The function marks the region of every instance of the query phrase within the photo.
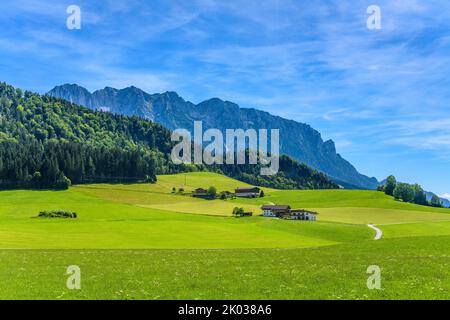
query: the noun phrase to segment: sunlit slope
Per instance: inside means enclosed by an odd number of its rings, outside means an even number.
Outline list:
[[[272,190],[268,192],[264,198],[254,199],[249,200],[239,199],[235,202],[259,205],[268,203],[283,204],[289,205],[293,208],[304,208],[319,212],[319,219],[322,221],[331,221],[347,223],[366,224],[370,223],[379,224],[392,224],[435,221],[450,221],[450,209],[442,208],[436,208],[401,202],[381,192],[364,190]]]
[[[366,227],[366,223],[380,224],[386,238],[416,235],[421,236],[446,235],[450,233],[446,221],[450,221],[450,210],[418,206],[398,202],[380,192],[370,191],[325,190],[305,191],[283,191],[264,188],[266,197],[257,199],[215,200],[211,201],[194,198],[186,194],[196,188],[214,186],[219,192],[225,190],[233,191],[237,187],[249,186],[244,183],[217,174],[207,173],[191,173],[177,175],[159,176],[156,184],[77,185],[66,191],[30,191],[24,190],[0,192],[0,248],[136,248],[199,249],[254,248],[296,248],[331,245],[346,242],[354,242],[373,239],[374,231]],[[287,204],[294,208],[310,208],[319,212],[319,222],[288,221],[259,217],[261,205],[266,203]],[[77,212],[79,216],[76,220],[42,219],[35,218],[40,211],[60,209]],[[237,219],[230,215],[236,205],[254,213],[254,217]],[[172,188],[184,188],[185,194],[172,193]]]
[[[123,197],[124,202],[105,200],[88,194],[90,190],[106,190],[89,187],[80,192],[78,187],[62,192],[44,191],[0,191],[0,248],[58,248],[62,249],[107,248],[116,249],[120,248],[213,249],[236,248],[294,248],[330,245],[344,242],[366,240],[370,239],[373,233],[364,226],[360,226],[322,222],[318,223],[296,223],[258,217],[243,219],[171,212],[128,204]],[[40,211],[59,209],[77,212],[79,217],[75,220],[57,219],[41,219],[35,218]],[[189,197],[176,195],[167,195],[167,201],[175,202],[179,199],[190,199]],[[114,187],[138,189],[146,186],[129,185],[131,186],[108,186],[110,194]],[[153,199],[154,195],[149,196],[141,191],[142,197]],[[123,192],[116,191],[116,199]]]
[[[193,198],[187,195],[173,194],[171,188],[183,188],[187,194],[196,188],[214,186],[219,191],[232,191],[238,187],[245,187],[249,185],[215,173],[188,173],[176,175],[158,176],[158,183],[154,185],[145,184],[141,185],[91,185],[74,187],[75,190],[106,200],[131,204],[142,207],[184,213],[230,216],[234,207],[238,206],[257,215],[261,213],[260,206],[266,204],[286,204],[294,208],[302,208],[315,210],[320,213],[319,220],[328,221],[362,224],[374,223],[379,224],[450,220],[450,210],[416,205],[397,201],[381,192],[360,190],[278,190],[263,188],[266,197],[255,199],[239,199],[223,201],[219,200],[210,201]]]
[[[380,228],[382,228],[384,233],[383,237],[386,239],[404,237],[410,237],[435,236],[439,236],[450,235],[450,221],[442,221],[440,222],[424,222],[401,224],[381,225]],[[450,246],[450,242],[448,245]]]
[[[377,208],[407,210],[442,213],[450,213],[450,210],[445,208],[436,208],[416,205],[395,200],[394,198],[386,195],[382,192],[367,190],[274,190],[267,194],[265,198],[257,200],[261,203],[269,201],[277,203],[284,203],[288,202],[295,207],[323,208],[346,207],[362,207]]]
[[[203,173],[193,173],[173,175],[166,175],[158,176],[158,182],[154,184],[114,185],[107,185],[103,184],[97,185],[76,186],[73,189],[85,194],[111,201],[130,204],[146,208],[183,213],[189,213],[209,215],[231,216],[234,208],[238,205],[248,211],[258,214],[261,212],[259,204],[250,202],[239,204],[229,201],[216,200],[212,201],[194,198],[188,194],[197,188],[207,189],[213,185],[217,190],[217,192],[226,191],[234,192],[235,188],[249,187],[250,185],[228,177],[219,174],[201,172]],[[267,193],[273,190],[268,188],[261,188]],[[180,188],[184,189],[183,193],[177,193]],[[178,191],[174,193],[172,193],[174,187]]]

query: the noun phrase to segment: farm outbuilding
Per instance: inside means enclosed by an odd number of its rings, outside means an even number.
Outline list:
[[[236,197],[249,198],[255,198],[259,196],[260,192],[260,188],[256,187],[251,187],[253,188],[239,188],[235,189],[235,193]]]

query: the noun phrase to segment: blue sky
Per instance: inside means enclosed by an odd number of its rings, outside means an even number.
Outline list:
[[[78,83],[92,91],[107,86],[121,88],[133,85],[150,92],[176,91],[186,99],[196,103],[212,97],[218,97],[238,103],[243,107],[253,107],[309,124],[321,132],[324,139],[333,138],[339,152],[363,173],[381,179],[392,173],[401,181],[421,183],[426,189],[441,194],[450,193],[450,7],[449,1],[409,0],[385,1],[333,1],[255,0],[227,1],[203,0],[102,1],[2,0],[0,6],[0,80],[22,88],[44,93],[57,84]],[[81,30],[67,30],[66,25],[66,8],[72,4],[80,6],[82,13]],[[367,7],[373,3],[381,8],[382,30],[367,30]]]

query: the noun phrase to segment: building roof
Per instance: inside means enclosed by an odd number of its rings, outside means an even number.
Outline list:
[[[262,205],[262,210],[289,210],[290,208],[290,206],[288,205],[264,205],[263,207]]]
[[[199,194],[209,193],[208,192],[208,191],[202,188],[197,188],[199,189],[195,189],[194,193]]]
[[[305,213],[317,215],[319,213],[315,212],[302,209],[293,209],[292,211],[291,209],[289,213]]]
[[[245,193],[254,192],[258,192],[261,190],[257,187],[253,187],[251,188],[239,188],[235,189],[235,193]]]

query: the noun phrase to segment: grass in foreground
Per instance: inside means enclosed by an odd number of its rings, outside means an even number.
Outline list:
[[[173,250],[0,250],[0,299],[450,299],[450,236],[437,237],[389,239],[377,242],[369,241],[318,248],[294,249]],[[366,270],[369,265],[378,265],[382,270],[382,290],[368,290],[366,286],[367,277]],[[81,269],[81,290],[67,290],[65,269],[70,265],[78,265]]]

